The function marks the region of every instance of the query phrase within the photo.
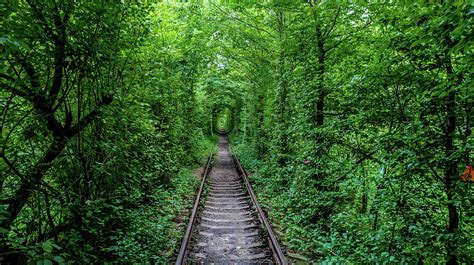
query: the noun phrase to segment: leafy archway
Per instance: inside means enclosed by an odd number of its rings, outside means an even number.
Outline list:
[[[231,133],[235,127],[235,123],[234,119],[235,117],[234,112],[234,108],[232,105],[226,104],[218,104],[213,107],[212,116],[212,131],[215,133],[219,133],[222,131],[224,131],[228,133]]]
[[[218,76],[212,76],[207,79],[204,88],[205,93],[208,95],[209,103],[209,108],[211,111],[211,133],[219,133],[223,130],[230,134],[237,126],[239,116],[240,96],[236,88],[238,85],[230,80],[222,78]]]

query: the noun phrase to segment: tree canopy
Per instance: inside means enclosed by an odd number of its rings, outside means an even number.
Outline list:
[[[466,1],[397,2],[369,1],[196,0],[188,1],[127,1],[20,0],[1,3],[0,54],[1,157],[0,162],[0,263],[163,263],[174,259],[199,180],[193,173],[216,143],[215,133],[226,129],[246,169],[252,171],[251,182],[287,253],[301,253],[313,262],[386,263],[474,263],[473,161],[474,145],[471,120],[474,116],[473,61],[473,4]]]

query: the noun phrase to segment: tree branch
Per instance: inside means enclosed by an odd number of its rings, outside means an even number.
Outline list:
[[[7,84],[2,82],[2,87],[4,88],[13,94],[21,97],[28,100],[31,100],[30,96],[25,92],[17,89],[15,87],[7,85]],[[16,82],[16,79],[8,75],[1,73],[0,72],[0,77],[5,79],[11,82]],[[24,87],[22,88],[26,88],[26,89],[28,88]]]
[[[329,29],[323,33],[323,37],[326,38],[331,33],[335,26],[339,15],[341,10],[341,6],[339,4],[338,10],[333,20],[332,26]]]
[[[221,12],[229,17],[229,18],[234,19],[246,25],[258,30],[258,31],[262,31],[273,37],[275,37],[272,33],[267,30],[261,28],[255,25],[241,19],[237,17],[233,16],[219,7],[219,6],[212,2],[210,2],[211,4]]]
[[[345,42],[354,34],[365,28],[373,22],[371,21],[370,21],[363,26],[354,31],[347,34],[340,40],[330,47],[326,49],[325,50],[326,53],[339,46],[340,44]]]
[[[100,113],[100,107],[110,104],[112,102],[113,98],[112,96],[108,95],[109,96],[104,96],[97,106],[97,108],[93,110],[75,125],[69,128],[66,128],[65,136],[68,138],[71,138],[81,131],[91,123]]]
[[[20,179],[24,179],[24,177],[13,164],[6,156],[4,152],[0,152],[0,156],[9,167]]]

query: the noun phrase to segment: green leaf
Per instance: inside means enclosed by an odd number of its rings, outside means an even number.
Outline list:
[[[57,255],[53,257],[53,260],[59,263],[59,264],[63,264],[65,263],[65,259],[62,257],[58,255]]]
[[[43,260],[38,260],[36,261],[36,265],[53,265],[53,263],[48,259],[41,259]]]
[[[47,241],[43,243],[42,246],[43,250],[47,253],[51,253],[53,249],[53,245],[51,241]]]

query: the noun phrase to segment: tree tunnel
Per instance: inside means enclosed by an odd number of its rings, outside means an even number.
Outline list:
[[[209,102],[210,118],[211,120],[210,125],[211,133],[219,133],[222,131],[226,131],[227,133],[231,133],[236,129],[238,129],[239,121],[239,114],[241,103],[241,97],[237,84],[226,79],[223,79],[217,76],[208,77],[204,86],[204,91],[208,96]]]
[[[234,120],[235,116],[233,111],[233,107],[229,105],[225,104],[220,104],[222,105],[218,105],[214,106],[212,113],[212,131],[215,133],[219,133],[222,131],[226,131],[224,132],[230,133],[233,131],[235,123]]]

